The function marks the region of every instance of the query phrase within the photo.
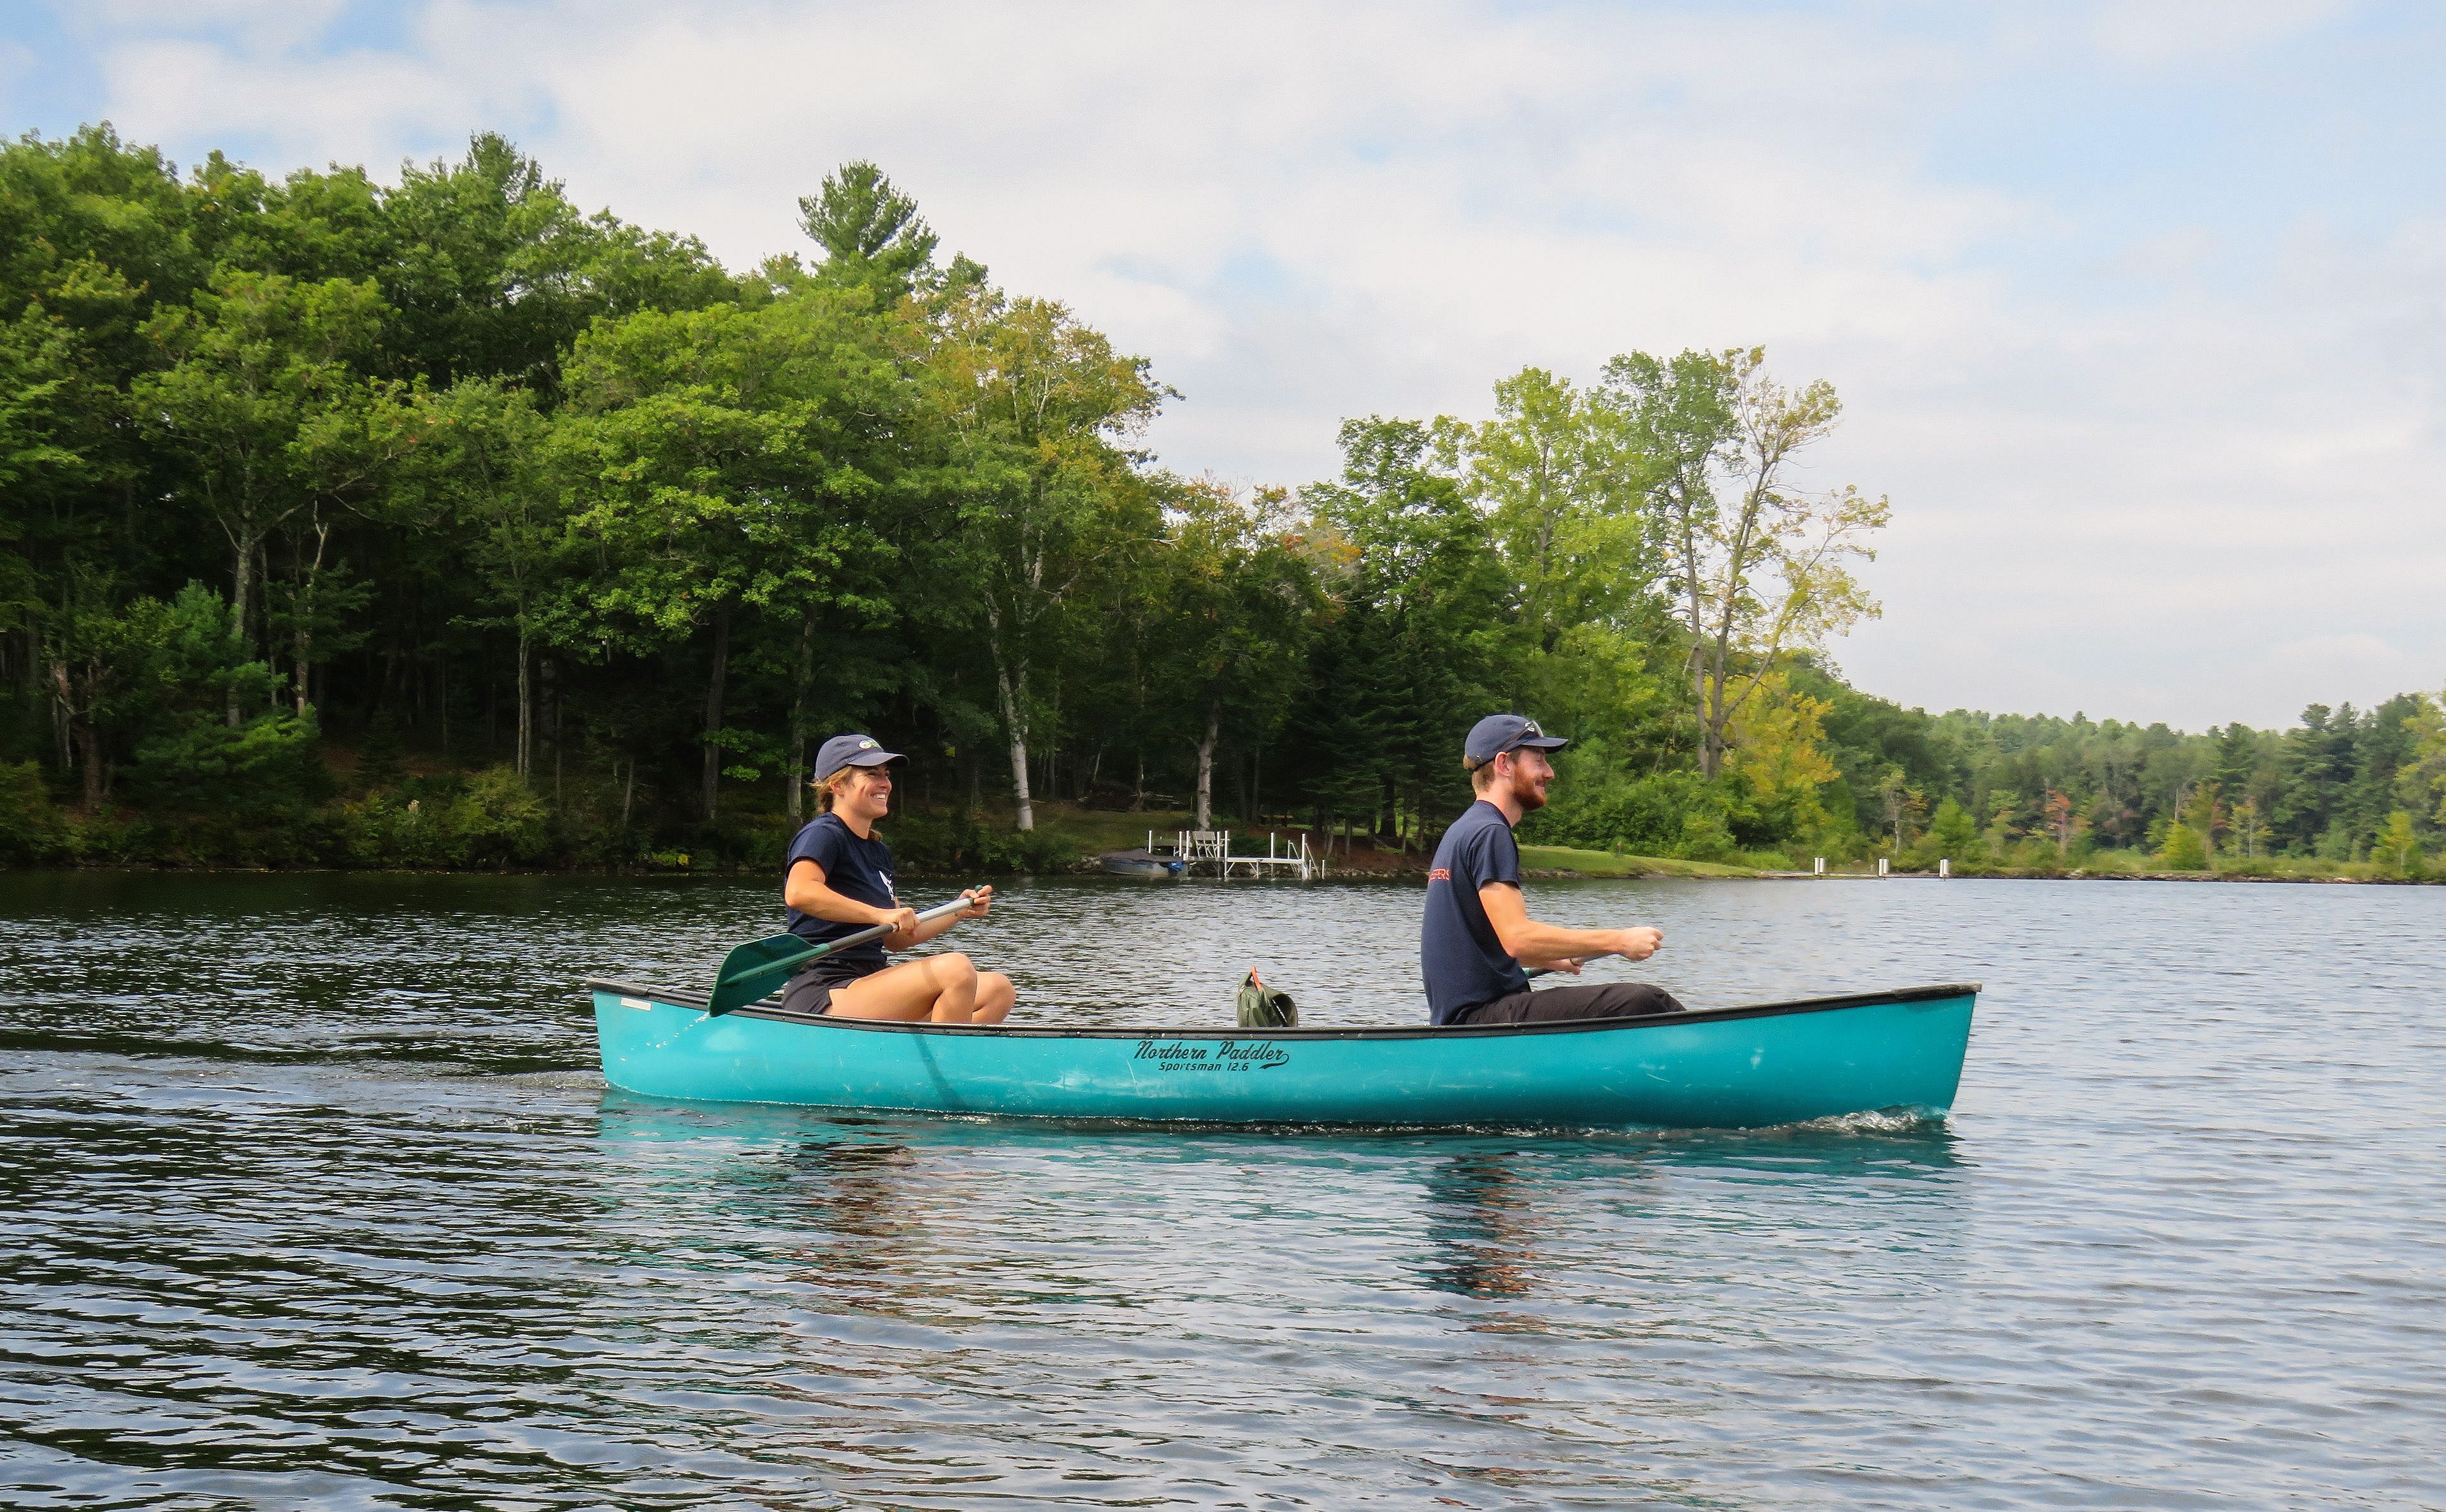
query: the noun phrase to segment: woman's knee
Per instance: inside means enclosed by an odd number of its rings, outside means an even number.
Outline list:
[[[934,956],[931,963],[935,971],[948,974],[949,978],[957,979],[961,978],[973,979],[979,974],[972,959],[963,953],[953,952]]]

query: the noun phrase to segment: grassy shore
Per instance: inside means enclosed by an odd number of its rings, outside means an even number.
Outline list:
[[[1756,869],[1740,865],[1665,858],[1625,855],[1558,846],[1526,845],[1519,847],[1524,867],[1535,872],[1555,872],[1593,878],[1752,878],[1764,875]]]

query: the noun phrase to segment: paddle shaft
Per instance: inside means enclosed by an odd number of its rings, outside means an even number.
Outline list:
[[[892,924],[873,925],[835,940],[813,944],[793,934],[778,935],[735,948],[724,958],[708,1003],[708,1014],[719,1015],[756,1000],[808,964],[844,949],[875,940],[892,933]],[[964,897],[915,914],[921,924],[963,912],[972,906],[972,898]]]
[[[834,940],[814,945],[805,957],[790,963],[794,971],[817,958],[880,938],[892,933],[896,926],[890,924],[878,924]],[[971,900],[966,897],[916,913],[915,922],[924,923],[963,912],[971,906]]]

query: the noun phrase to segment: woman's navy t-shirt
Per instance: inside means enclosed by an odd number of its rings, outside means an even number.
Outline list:
[[[1530,989],[1519,963],[1504,950],[1479,900],[1478,890],[1489,883],[1520,884],[1519,852],[1503,811],[1480,799],[1444,833],[1431,864],[1421,938],[1421,965],[1433,1023],[1447,1024],[1456,1011]]]
[[[885,910],[900,906],[894,889],[893,858],[889,846],[878,838],[860,839],[838,817],[827,812],[804,826],[793,841],[785,863],[785,878],[800,860],[812,860],[821,869],[826,886],[863,904]],[[817,944],[840,938],[871,926],[828,920],[790,908],[785,918],[785,929]],[[879,938],[823,957],[818,966],[827,969],[848,968],[861,974],[883,969],[889,959]]]

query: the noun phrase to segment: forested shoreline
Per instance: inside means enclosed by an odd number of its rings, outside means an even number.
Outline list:
[[[215,155],[188,173],[101,126],[0,150],[0,860],[22,864],[699,867],[767,866],[801,813],[807,753],[829,733],[869,728],[913,758],[893,839],[915,866],[1041,870],[1076,860],[1084,814],[1174,814],[1243,827],[1297,827],[1377,853],[1420,857],[1468,798],[1458,742],[1480,712],[1515,708],[1573,737],[1553,804],[1524,826],[1524,841],[1777,868],[1826,858],[2020,872],[2159,871],[2419,878],[2446,830],[2446,715],[2431,694],[2309,710],[2287,731],[1910,710],[1846,685],[1830,648],[1876,605],[1859,576],[1890,512],[1872,492],[1802,487],[1801,462],[1842,418],[1831,385],[1779,378],[1758,350],[1616,354],[1588,386],[1531,368],[1496,382],[1490,417],[1346,420],[1337,477],[1239,491],[1147,451],[1145,425],[1176,394],[1071,309],[996,285],[871,163],[845,163],[800,201],[807,249],[734,272],[692,238],[579,210],[539,166],[496,135],[385,182],[354,167],[268,176]]]

